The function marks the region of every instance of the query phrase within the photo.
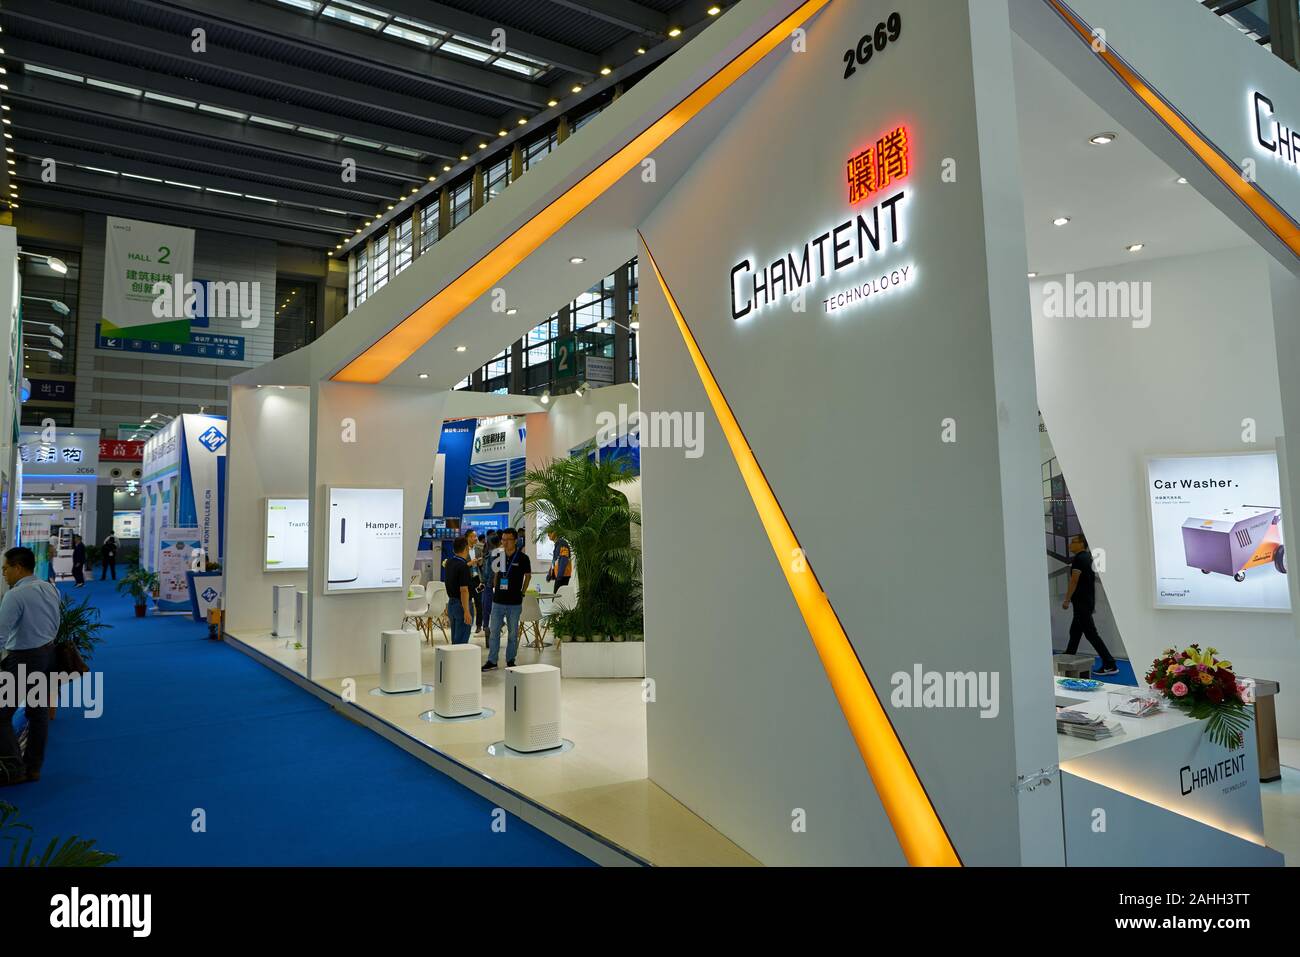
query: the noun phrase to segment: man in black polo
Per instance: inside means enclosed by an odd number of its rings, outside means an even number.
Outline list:
[[[473,615],[472,609],[474,578],[472,571],[467,561],[468,543],[464,536],[454,539],[453,544],[454,555],[444,563],[444,580],[448,597],[447,614],[451,629],[451,644],[464,644],[469,642]]]
[[[1086,536],[1081,536],[1083,549],[1075,555],[1071,563],[1071,572],[1068,590],[1062,608],[1069,609],[1073,601],[1074,608],[1066,654],[1073,654],[1077,652],[1082,637],[1086,637],[1102,660],[1102,668],[1091,673],[1100,676],[1117,675],[1118,669],[1115,660],[1100,637],[1093,618],[1096,590],[1096,576]]]
[[[501,534],[502,548],[494,557],[490,567],[490,585],[493,589],[492,609],[489,625],[488,659],[483,666],[484,671],[497,669],[500,641],[500,631],[503,624],[508,627],[507,666],[514,667],[519,639],[519,630],[523,596],[531,579],[531,566],[528,556],[517,546],[518,538],[515,529],[505,528]]]

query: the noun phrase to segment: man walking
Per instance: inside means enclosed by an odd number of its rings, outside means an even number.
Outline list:
[[[0,670],[5,676],[3,680],[17,690],[17,695],[0,696],[0,786],[39,780],[47,741],[49,718],[49,676],[55,665],[54,642],[61,620],[61,603],[56,587],[34,577],[35,555],[29,548],[16,547],[5,551],[2,572],[9,589],[0,601]],[[26,755],[21,755],[12,720],[20,702],[25,708],[28,726]],[[44,678],[34,688],[28,678],[38,674]],[[47,690],[35,695],[42,685]]]
[[[57,573],[55,567],[55,560],[58,555],[61,540],[57,529],[51,527],[51,531],[47,546],[48,564],[48,581],[54,583],[57,579]]]
[[[84,568],[86,561],[86,550],[82,537],[74,534],[74,543],[72,560],[73,568],[73,575],[77,588],[84,587],[85,582],[84,573]]]
[[[1093,561],[1086,536],[1081,536],[1083,549],[1071,561],[1071,573],[1068,590],[1061,608],[1069,609],[1073,600],[1074,608],[1066,654],[1073,654],[1077,652],[1082,637],[1086,637],[1096,652],[1102,659],[1102,668],[1091,673],[1100,677],[1118,674],[1117,664],[1098,633],[1093,617],[1095,607],[1096,577],[1093,567]]]
[[[469,642],[472,622],[473,579],[468,561],[468,543],[465,536],[454,538],[453,545],[454,555],[445,563],[444,580],[448,598],[447,614],[451,629],[451,644],[465,644]]]
[[[106,579],[111,572],[112,579],[116,581],[116,562],[117,540],[114,534],[110,533],[101,547],[101,581]]]
[[[517,546],[518,535],[514,529],[506,528],[501,534],[502,548],[491,565],[491,585],[494,591],[489,629],[488,659],[482,667],[483,671],[496,670],[499,655],[500,631],[503,624],[508,627],[507,644],[507,667],[514,667],[518,644],[523,595],[531,578],[530,558]]]

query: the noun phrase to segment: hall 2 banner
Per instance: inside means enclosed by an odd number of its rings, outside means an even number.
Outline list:
[[[193,280],[194,233],[191,229],[107,216],[105,250],[105,267],[102,321],[102,335],[108,338],[121,338],[124,330],[130,330],[128,338],[181,343],[189,341],[189,317],[171,318],[160,321],[154,310],[156,282],[166,282],[170,290],[179,274],[181,284]]]

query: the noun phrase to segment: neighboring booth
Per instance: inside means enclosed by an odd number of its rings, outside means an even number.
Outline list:
[[[187,572],[207,572],[210,566],[221,564],[223,553],[226,457],[228,427],[225,417],[185,413],[162,428],[146,442],[143,455],[142,502],[140,518],[140,546],[141,566],[160,575],[160,591],[154,602],[158,610],[173,613],[192,613],[194,604]],[[207,582],[204,591],[216,586]]]
[[[1215,633],[1242,672],[1296,687],[1295,614],[1158,609],[1150,460],[1232,450],[1250,416],[1281,461],[1277,500],[1231,504],[1277,510],[1285,542],[1300,474],[1300,444],[1272,440],[1300,428],[1300,387],[1247,357],[1300,355],[1295,315],[1300,253],[1241,210],[1238,187],[1151,117],[1086,41],[1094,22],[1186,104],[1207,104],[1227,155],[1241,155],[1246,77],[1297,103],[1300,78],[1247,42],[1225,48],[1223,24],[1195,4],[1173,18],[1188,44],[1168,45],[1170,11],[1111,0],[982,0],[910,5],[880,22],[866,4],[743,0],[554,152],[309,347],[232,380],[231,515],[260,514],[268,496],[306,497],[310,521],[304,654],[274,650],[265,531],[229,518],[228,634],[244,647],[294,669],[325,699],[489,795],[510,787],[528,814],[547,808],[575,846],[596,831],[640,854],[665,853],[644,835],[647,814],[712,863],[742,849],[763,864],[1027,865],[1173,863],[1170,848],[1204,843],[1207,862],[1279,863],[1264,841],[1253,736],[1228,755],[1174,710],[1119,722],[1121,734],[1087,748],[1054,727],[1058,705],[1112,714],[1108,687],[1076,701],[1052,678],[1038,414],[1040,404],[1084,531],[1107,552],[1106,591],[1140,677],[1151,649]],[[637,409],[637,503],[644,497],[645,683],[561,683],[561,704],[581,717],[555,775],[490,761],[501,718],[449,732],[420,718],[419,703],[356,693],[379,676],[380,633],[397,628],[425,524],[468,519],[437,425],[465,434],[464,419],[526,414],[519,440],[527,468],[566,455],[625,455]],[[638,351],[644,382],[552,399],[443,391],[633,254],[640,262]],[[1178,211],[1129,224],[1161,232],[1175,256],[1145,266],[1168,293],[1150,324],[1050,323],[1025,273],[1122,275],[1129,257],[1110,220],[1137,210]],[[1219,273],[1235,288],[1254,283],[1246,341],[1206,350],[1219,371],[1190,361],[1207,330],[1184,314]],[[1071,199],[1080,221],[1104,197],[1113,205],[1070,245],[1050,225],[1074,176],[1093,184]],[[1259,187],[1297,217],[1300,178],[1275,164]],[[784,55],[793,30],[814,50],[875,50],[874,59]],[[1124,840],[1080,845],[1099,802]],[[1124,119],[1126,147],[1104,154],[1087,137],[1119,125],[1097,103]],[[1250,390],[1236,388],[1221,366],[1255,369]],[[1276,585],[1283,571],[1260,560],[1246,574]],[[981,557],[952,574],[945,556],[971,550]],[[514,319],[494,307],[500,290],[524,307]],[[1134,419],[1178,420],[1163,436]],[[1133,367],[1113,386],[1104,359]],[[1293,706],[1278,697],[1278,724],[1290,727]],[[1195,75],[1158,61],[1173,49]],[[1204,308],[1238,318],[1229,300]],[[638,175],[653,152],[656,177]]]
[[[0,226],[0,342],[6,343],[8,348],[4,377],[0,384],[0,552],[14,545],[18,540],[19,459],[17,440],[21,418],[21,407],[25,391],[21,339],[21,281],[17,260],[17,235],[12,225]],[[0,593],[7,587],[0,583]]]
[[[25,427],[19,431],[18,459],[21,470],[21,516],[20,541],[45,558],[37,572],[46,572],[51,562],[57,577],[72,576],[73,536],[80,535],[87,548],[95,543],[99,453],[99,430],[51,428]],[[60,543],[56,553],[50,554],[48,542],[52,528],[60,533]]]

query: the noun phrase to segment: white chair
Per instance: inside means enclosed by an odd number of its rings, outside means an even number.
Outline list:
[[[450,641],[449,634],[450,623],[447,617],[446,610],[447,602],[444,583],[436,580],[432,580],[425,584],[425,590],[428,609],[425,625],[426,632],[432,646],[432,628],[436,624],[442,632],[445,644]]]
[[[542,624],[543,618],[539,596],[526,592],[523,596],[520,619],[520,630],[522,635],[528,635],[528,626],[531,626],[532,638],[527,641],[528,646],[540,652],[545,646]]]
[[[430,608],[427,589],[419,592],[417,597],[407,597],[400,626],[404,629],[409,626],[413,627],[427,638],[428,630],[425,622],[428,616]]]

